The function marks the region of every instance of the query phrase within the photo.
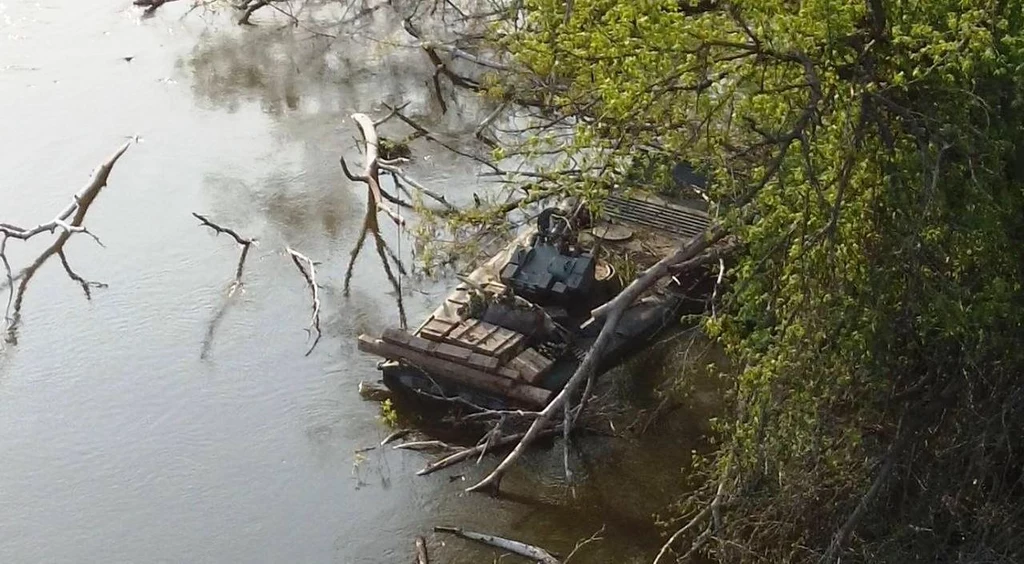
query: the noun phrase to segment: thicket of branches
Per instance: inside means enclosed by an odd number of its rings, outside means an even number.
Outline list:
[[[743,240],[743,254],[729,274],[724,306],[705,325],[735,360],[728,411],[719,421],[720,449],[703,460],[709,486],[680,505],[689,525],[666,550],[686,555],[692,547],[727,562],[1015,562],[1024,558],[1024,410],[1022,332],[1024,265],[1024,124],[1023,120],[1024,6],[1013,0],[748,1],[744,0],[526,0],[524,24],[499,38],[552,114],[572,121],[574,137],[561,148],[600,173],[584,192],[599,200],[605,187],[629,181],[627,163],[642,163],[664,177],[671,162],[688,158],[711,177],[708,197],[727,230]]]

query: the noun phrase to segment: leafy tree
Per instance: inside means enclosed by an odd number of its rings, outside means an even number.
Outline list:
[[[528,91],[544,105],[552,124],[571,124],[574,138],[566,157],[576,172],[564,188],[598,202],[610,186],[626,182],[639,161],[665,179],[672,163],[683,157],[706,170],[714,213],[744,245],[729,275],[724,308],[705,325],[736,361],[729,410],[719,423],[719,449],[702,464],[709,486],[681,504],[682,514],[708,517],[677,540],[680,554],[691,545],[729,562],[887,561],[1007,562],[1024,560],[1024,333],[1024,183],[1024,2],[1012,0],[524,0],[525,23],[501,27],[498,40],[529,74],[501,87],[503,94]]]

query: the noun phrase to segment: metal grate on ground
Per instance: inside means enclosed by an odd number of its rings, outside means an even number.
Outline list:
[[[609,196],[604,203],[604,215],[611,219],[665,231],[688,238],[692,238],[704,232],[709,224],[709,217],[704,213],[697,210],[636,199],[616,196]]]

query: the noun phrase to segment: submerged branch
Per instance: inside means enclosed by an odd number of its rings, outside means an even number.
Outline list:
[[[132,141],[128,141],[96,169],[88,183],[72,196],[72,201],[48,222],[28,229],[5,223],[0,223],[0,233],[3,237],[0,247],[0,262],[3,262],[6,276],[4,283],[9,287],[8,305],[5,317],[7,324],[7,340],[16,342],[16,330],[20,320],[20,312],[26,290],[33,277],[46,262],[55,255],[59,257],[69,278],[80,285],[87,298],[91,299],[91,288],[104,287],[102,283],[89,281],[80,276],[70,267],[65,254],[65,245],[74,233],[85,233],[102,245],[98,238],[84,226],[84,221],[90,207],[108,182],[111,173],[115,165],[131,145]],[[44,233],[54,234],[60,231],[53,243],[37,256],[35,260],[17,274],[12,274],[6,252],[7,241],[11,239],[28,240]]]
[[[559,560],[545,549],[522,542],[486,534],[464,530],[460,528],[437,526],[433,531],[454,535],[469,540],[480,543],[527,558],[542,564],[560,564]]]
[[[315,336],[312,344],[306,354],[308,356],[312,353],[322,336],[320,324],[320,315],[321,303],[319,295],[319,287],[316,280],[316,273],[315,262],[305,255],[287,246],[286,250],[292,259],[296,267],[300,271],[311,292],[311,319],[308,331]]]

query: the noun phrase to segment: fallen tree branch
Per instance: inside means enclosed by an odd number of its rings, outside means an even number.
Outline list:
[[[31,228],[24,228],[0,222],[0,233],[3,237],[0,247],[0,262],[4,263],[6,278],[4,283],[10,289],[5,317],[7,324],[7,340],[16,342],[16,331],[20,318],[20,313],[25,293],[30,282],[42,265],[55,255],[60,259],[68,276],[82,287],[87,299],[91,299],[90,288],[106,286],[102,283],[87,281],[71,269],[64,251],[67,242],[75,233],[85,233],[101,244],[98,238],[84,227],[84,221],[90,207],[106,185],[114,166],[131,145],[132,141],[127,141],[96,169],[87,184],[72,196],[72,201],[50,221]],[[54,234],[59,228],[60,234],[35,260],[16,275],[12,274],[6,252],[7,239],[27,240],[44,233]]]
[[[429,564],[429,558],[426,546],[425,540],[422,536],[418,536],[415,541],[415,543],[417,554],[417,564]]]
[[[589,544],[594,542],[603,540],[602,534],[604,533],[606,527],[602,525],[603,526],[588,538],[578,542],[570,553],[566,557],[563,562],[567,564],[574,558],[580,549]]]
[[[437,460],[431,463],[416,473],[419,476],[424,476],[474,457],[489,449],[501,448],[522,440],[526,433],[518,433],[501,438],[471,447]],[[557,432],[559,429],[548,429],[541,433],[543,435],[551,435]]]
[[[311,317],[310,326],[308,330],[311,334],[315,334],[314,341],[306,353],[306,357],[310,355],[318,343],[322,335],[320,325],[320,312],[321,304],[319,296],[319,288],[316,279],[316,275],[315,262],[308,257],[288,247],[286,250],[303,277],[311,291]]]
[[[382,193],[379,182],[379,140],[373,120],[364,114],[356,113],[351,116],[359,127],[365,143],[366,152],[363,174],[357,176],[349,170],[343,158],[341,164],[344,172],[351,180],[365,182],[368,187],[368,195],[367,210],[360,233],[352,250],[344,281],[344,295],[348,297],[355,263],[361,251],[367,235],[372,233],[376,249],[387,277],[396,293],[396,298],[402,328],[407,327],[407,321],[401,283],[394,275],[389,262],[389,256],[395,261],[400,275],[404,274],[404,268],[397,256],[386,243],[381,235],[377,215],[377,210],[383,210],[391,217],[400,229],[405,225],[404,219],[382,202]]]
[[[8,288],[8,299],[5,311],[5,322],[9,323],[10,319],[10,313],[12,304],[14,297],[14,279],[10,263],[6,255],[6,245],[8,240],[8,236],[5,232],[0,240],[0,262],[2,262],[4,267]]]
[[[365,144],[365,158],[363,174],[357,178],[366,183],[377,209],[385,212],[397,225],[401,226],[405,223],[401,216],[384,203],[381,194],[379,179],[379,140],[373,120],[365,114],[355,113],[351,117],[358,125]]]
[[[673,545],[675,545],[677,540],[689,530],[712,517],[712,507],[710,503],[708,507],[704,508],[685,524],[674,533],[669,538],[658,552],[651,564],[659,564],[662,560],[669,552]]]
[[[253,25],[250,21],[252,14],[259,9],[264,7],[270,5],[270,0],[244,0],[241,4],[237,6],[237,9],[244,11],[243,12],[238,21],[238,25]]]
[[[410,434],[414,430],[410,429],[400,429],[393,432],[386,437],[380,442],[379,446],[381,447],[385,446],[390,443],[400,439]]]
[[[155,14],[158,9],[165,4],[177,0],[134,0],[133,5],[146,8],[143,12],[143,17],[149,17]]]
[[[207,359],[213,343],[216,330],[226,314],[234,296],[243,286],[242,277],[246,261],[251,247],[259,245],[256,239],[242,236],[232,229],[224,227],[212,221],[203,215],[193,212],[192,215],[198,219],[201,225],[211,228],[217,235],[226,234],[233,239],[241,248],[233,280],[229,286],[225,298],[208,325],[200,353],[200,359]]]
[[[202,225],[211,228],[218,234],[226,234],[233,238],[236,243],[241,246],[241,250],[238,262],[236,268],[234,281],[229,289],[228,293],[229,297],[238,289],[243,285],[241,280],[246,260],[251,247],[258,246],[258,241],[254,238],[247,238],[242,236],[232,229],[221,226],[213,222],[205,216],[195,212],[191,214],[198,219]]]
[[[460,528],[437,526],[434,531],[453,535],[489,546],[524,557],[543,564],[560,564],[559,560],[545,549],[518,541],[481,533],[466,531]]]
[[[433,449],[452,450],[454,447],[442,441],[436,440],[427,440],[425,441],[413,441],[399,444],[392,447],[395,450],[429,450]]]

